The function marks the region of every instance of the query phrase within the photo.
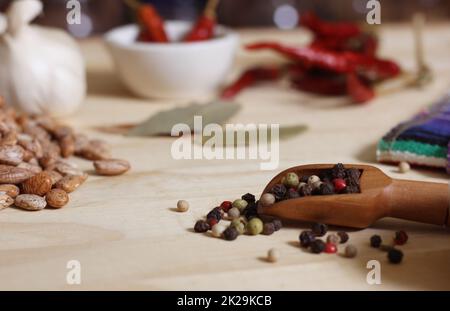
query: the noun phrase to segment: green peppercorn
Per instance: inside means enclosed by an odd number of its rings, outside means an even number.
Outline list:
[[[235,228],[238,232],[239,234],[243,234],[245,233],[246,225],[246,221],[245,223],[242,217],[235,219],[231,222],[230,226]]]
[[[284,185],[288,188],[297,188],[299,184],[299,178],[297,174],[293,172],[289,172],[291,173],[287,173],[284,179]]]
[[[256,235],[260,234],[263,230],[263,225],[264,227],[262,220],[256,217],[253,217],[247,224],[247,232],[251,235]]]
[[[237,208],[242,213],[247,206],[248,204],[248,202],[242,199],[239,199],[235,200],[232,204],[232,206]]]

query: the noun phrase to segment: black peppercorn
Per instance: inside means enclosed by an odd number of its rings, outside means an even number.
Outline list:
[[[216,207],[209,212],[206,217],[208,219],[214,218],[218,221],[220,221],[222,219],[223,211],[220,207]]]
[[[257,206],[258,206],[258,202],[251,202],[253,203],[249,203],[245,209],[243,210],[242,215],[246,217],[248,219],[259,216],[258,215]]]
[[[274,233],[275,231],[275,227],[273,223],[271,222],[267,222],[269,223],[265,223],[263,227],[263,234],[266,235],[270,235]]]
[[[382,240],[380,236],[378,235],[373,235],[370,239],[370,243],[371,247],[378,248],[379,248],[382,242]]]
[[[390,245],[387,245],[384,244],[380,245],[379,249],[382,251],[388,252],[393,249],[394,249],[394,247]]]
[[[271,190],[270,192],[275,196],[276,201],[278,201],[283,200],[286,194],[286,187],[282,184],[276,184]]]
[[[361,173],[360,170],[359,170],[355,168],[351,168],[346,170],[346,174],[348,182],[348,184],[355,185],[359,185],[359,181]]]
[[[300,182],[303,183],[308,183],[309,176],[308,175],[304,175],[300,177]]]
[[[287,193],[286,196],[287,199],[294,199],[300,197],[300,196],[296,189],[292,188],[290,188]]]
[[[393,248],[388,251],[388,258],[391,263],[397,264],[401,262],[403,258],[403,252],[397,249]]]
[[[245,194],[240,198],[242,199],[246,201],[248,202],[246,203],[255,203],[256,201],[256,199],[254,195],[249,193]]]
[[[231,241],[236,239],[237,238],[239,234],[238,230],[234,227],[229,226],[223,233],[223,236],[225,240]]]
[[[311,231],[302,231],[300,235],[299,236],[300,245],[303,247],[309,247],[314,240],[315,240],[315,236],[313,232]]]
[[[324,169],[326,170],[322,170],[318,175],[321,181],[322,180],[324,182],[330,181],[334,178],[332,178],[331,170]]]
[[[349,236],[346,232],[342,231],[338,231],[340,232],[337,232],[337,236],[338,235],[340,239],[340,243],[342,244],[347,242],[349,240]]]
[[[332,179],[341,178],[345,178],[346,172],[346,171],[342,163],[337,163],[339,164],[334,165],[332,169],[331,170]]]
[[[311,186],[309,185],[305,185],[299,189],[299,194],[301,197],[308,196],[312,195],[313,190]]]
[[[202,220],[198,220],[195,225],[194,227],[194,231],[198,233],[201,233],[206,232],[211,229],[210,228],[209,224],[206,221]]]
[[[330,195],[335,193],[333,184],[332,184],[328,182],[325,182],[320,185],[320,194],[323,195]]]
[[[316,239],[310,243],[310,248],[312,253],[318,254],[324,251],[326,245],[324,244],[326,243],[319,239]]]
[[[279,231],[282,227],[282,223],[281,220],[277,219],[275,219],[271,222],[274,224],[275,231]]]
[[[326,234],[328,230],[328,226],[326,224],[320,223],[314,223],[312,226],[312,231],[315,235],[320,237],[325,235]]]

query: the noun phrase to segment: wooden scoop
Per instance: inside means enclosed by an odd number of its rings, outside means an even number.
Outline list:
[[[391,217],[444,226],[450,224],[449,214],[450,206],[450,198],[449,185],[444,183],[434,183],[392,179],[375,167],[367,165],[356,165],[346,164],[344,168],[355,168],[361,171],[360,183],[361,193],[351,194],[320,195],[303,197],[281,201],[268,207],[258,206],[258,212],[263,215],[275,216],[285,219],[314,222],[319,222],[334,225],[359,228],[364,228],[369,226],[377,220],[384,217]],[[283,176],[290,172],[294,172],[300,175],[318,175],[323,170],[332,168],[333,164],[321,164],[317,165],[307,165],[290,168],[282,172],[272,179],[264,190],[263,194],[270,191],[274,185],[280,183]]]

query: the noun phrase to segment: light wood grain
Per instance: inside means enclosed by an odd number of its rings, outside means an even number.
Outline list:
[[[175,161],[170,155],[171,138],[128,138],[96,132],[94,126],[136,122],[164,108],[188,104],[184,101],[143,100],[135,98],[122,86],[113,71],[110,58],[98,40],[90,40],[82,43],[89,70],[89,96],[79,113],[66,121],[94,137],[104,138],[112,143],[115,157],[129,159],[134,168],[126,175],[112,178],[90,177],[83,187],[72,194],[70,205],[62,209],[30,213],[14,209],[0,211],[0,289],[48,290],[53,289],[82,290],[89,289],[185,290],[204,289],[232,290],[265,289],[283,290],[310,289],[380,290],[403,289],[450,289],[450,231],[440,227],[390,219],[377,222],[369,229],[350,232],[350,242],[358,246],[359,254],[354,261],[332,255],[310,255],[297,247],[297,238],[301,228],[289,226],[271,236],[240,237],[234,242],[228,242],[192,233],[193,222],[223,200],[236,198],[246,192],[261,193],[268,181],[280,171],[291,166],[312,163],[375,163],[375,142],[390,128],[441,96],[450,87],[450,33],[446,24],[427,27],[425,35],[426,56],[438,79],[424,90],[410,89],[378,98],[366,106],[347,105],[346,98],[323,98],[306,95],[289,89],[283,85],[267,85],[251,89],[238,96],[244,107],[232,122],[256,122],[309,125],[307,133],[281,143],[279,171],[260,171],[258,161]],[[413,70],[415,65],[412,30],[406,26],[382,26],[382,55],[397,58],[405,68]],[[368,246],[368,238],[376,232],[389,242],[395,230],[406,229],[411,238],[404,247],[405,259],[400,266],[388,265],[385,254]],[[298,31],[280,33],[272,30],[241,31],[243,43],[265,38],[300,44],[308,40],[308,35]],[[391,177],[419,180],[447,182],[449,177],[440,171],[415,169],[406,174],[399,174],[395,167],[375,164]],[[240,50],[233,78],[239,69],[262,61],[268,63],[281,61],[271,53],[251,54]],[[379,259],[382,265],[382,285],[371,286],[366,283],[366,262],[371,259]],[[66,285],[66,262],[72,259],[80,260],[82,268],[82,284],[77,286]],[[281,250],[281,260],[274,265],[261,260],[272,246]],[[179,199],[189,200],[191,207],[190,211],[183,214],[172,211]],[[83,168],[92,169],[90,163],[79,161]]]

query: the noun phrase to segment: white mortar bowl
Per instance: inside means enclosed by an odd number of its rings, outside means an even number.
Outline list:
[[[167,98],[174,99],[203,97],[212,94],[224,80],[232,65],[239,41],[237,35],[223,26],[216,26],[216,37],[210,40],[190,43],[176,42],[164,44],[158,43],[147,43],[135,42],[139,31],[137,25],[128,25],[113,29],[105,35],[105,40],[110,50],[119,75],[124,84],[136,95],[148,98]],[[191,23],[180,21],[167,21],[165,25],[166,31],[171,41],[181,39],[192,27]]]

